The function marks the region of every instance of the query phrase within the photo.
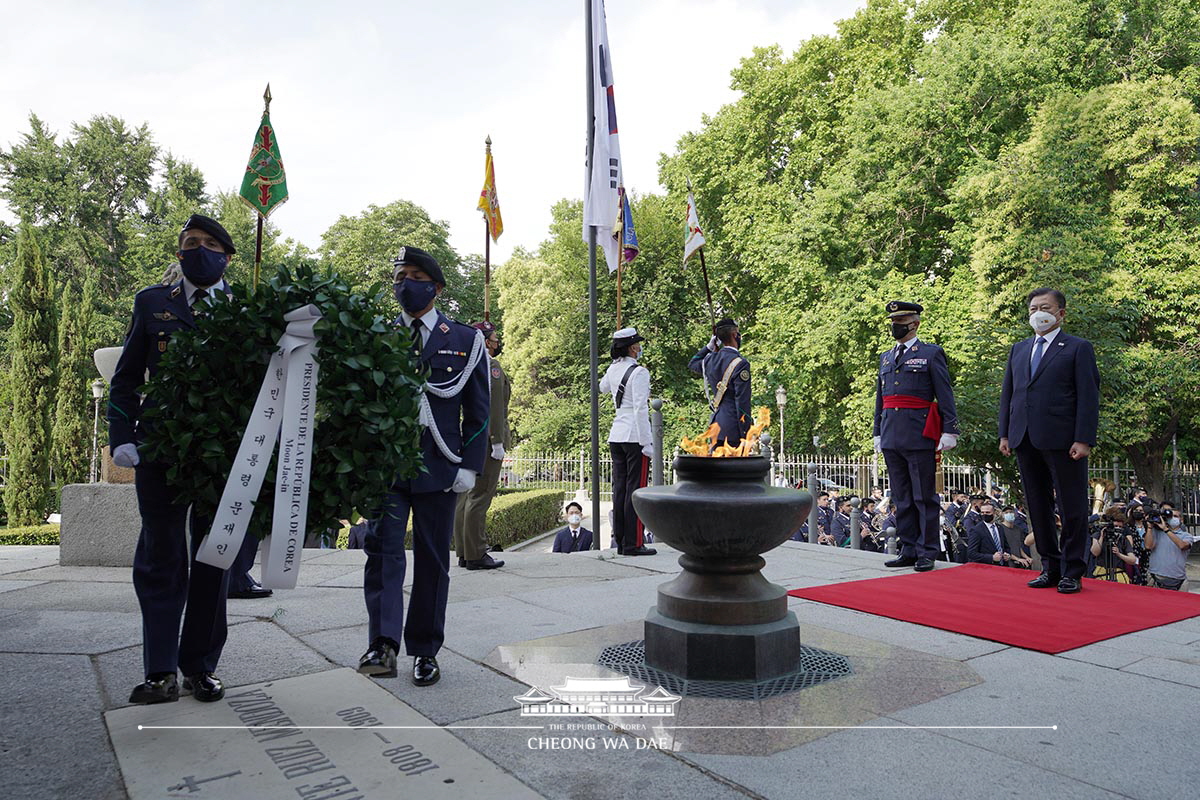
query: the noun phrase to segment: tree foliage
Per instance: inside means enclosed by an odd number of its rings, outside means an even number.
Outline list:
[[[11,360],[12,410],[5,432],[8,462],[4,499],[10,522],[15,525],[35,525],[44,521],[50,507],[50,412],[52,408],[54,361],[51,345],[55,340],[55,313],[52,287],[37,235],[30,223],[23,222],[18,231],[14,282],[8,299],[12,311]]]

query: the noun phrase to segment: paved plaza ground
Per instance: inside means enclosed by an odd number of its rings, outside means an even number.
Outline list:
[[[1185,620],[1053,656],[792,598],[804,644],[847,655],[854,673],[827,683],[765,700],[683,698],[673,722],[578,716],[559,729],[521,715],[516,697],[575,678],[616,677],[594,663],[601,647],[638,639],[657,586],[679,570],[676,553],[660,544],[658,556],[632,558],[600,553],[550,554],[545,541],[502,556],[508,564],[495,572],[453,568],[440,684],[419,690],[402,675],[374,682],[350,670],[367,645],[360,551],[305,550],[299,588],[259,601],[230,600],[230,634],[219,673],[230,689],[223,703],[200,704],[189,697],[162,706],[129,707],[128,692],[141,679],[140,618],[127,567],[60,567],[56,547],[0,547],[0,796],[16,798],[259,798],[407,797],[686,798],[964,797],[1145,798],[1193,796],[1200,785],[1200,618]],[[766,577],[789,589],[880,576],[884,556],[790,542],[767,555]],[[282,708],[302,730],[272,747],[238,727],[263,697]],[[375,717],[383,728],[346,730],[356,713]],[[200,727],[164,730],[153,725]]]

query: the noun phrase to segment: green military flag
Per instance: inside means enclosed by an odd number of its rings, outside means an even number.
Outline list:
[[[268,217],[272,211],[288,199],[288,192],[284,167],[275,133],[269,117],[270,90],[268,85],[264,98],[265,102],[264,111],[256,135],[239,194],[243,201],[263,217]]]

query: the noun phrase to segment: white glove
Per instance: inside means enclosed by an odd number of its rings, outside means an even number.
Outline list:
[[[491,450],[491,459],[501,461],[505,458],[506,451],[503,445],[498,443],[492,445]]]
[[[449,490],[457,494],[469,491],[474,487],[476,480],[476,472],[467,469],[459,468],[453,484]]]
[[[952,449],[956,446],[958,435],[955,434],[943,433],[940,438],[939,444],[936,450],[943,451]]]
[[[719,348],[719,341],[715,335],[710,338],[710,339],[705,348],[712,352],[716,352]]]
[[[875,452],[881,452],[882,449],[881,444],[882,439],[881,436],[873,436],[873,443]]]
[[[653,444],[647,444],[642,447],[642,452],[647,458],[654,459],[654,449]]]
[[[117,446],[112,453],[112,461],[117,466],[127,468],[132,468],[139,464],[140,458],[136,445],[131,443],[126,443]]]

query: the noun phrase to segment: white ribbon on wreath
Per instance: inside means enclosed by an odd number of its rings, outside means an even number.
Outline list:
[[[318,378],[316,322],[323,316],[315,305],[309,305],[286,313],[287,328],[277,343],[241,441],[210,530],[198,550],[197,561],[228,570],[239,551],[277,441],[281,441],[277,470],[271,534],[264,540],[262,551],[263,587],[285,589],[296,587],[306,527],[308,496],[315,444],[313,436]]]

